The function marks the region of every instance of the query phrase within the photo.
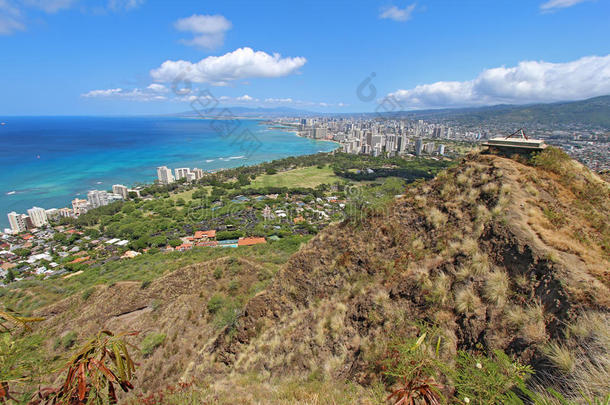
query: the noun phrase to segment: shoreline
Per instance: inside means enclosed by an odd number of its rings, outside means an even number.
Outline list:
[[[155,184],[156,176],[156,172],[149,175],[144,175],[138,179],[133,179],[130,181],[119,181],[104,179],[104,182],[109,184],[98,187],[94,186],[94,179],[92,179],[90,188],[84,191],[58,198],[51,196],[51,199],[45,195],[41,199],[34,198],[30,201],[22,198],[12,199],[12,197],[19,196],[24,194],[17,185],[13,185],[0,194],[7,203],[0,223],[0,228],[4,229],[10,226],[7,219],[7,214],[13,211],[24,213],[30,206],[35,206],[44,207],[44,209],[61,208],[66,207],[71,208],[71,202],[74,198],[85,199],[88,191],[95,190],[109,190],[111,183],[124,185],[130,188],[140,187],[142,188],[151,186]],[[307,150],[304,154],[294,153],[286,156],[264,159],[258,161],[248,162],[249,158],[239,155],[247,162],[240,162],[237,156],[214,157],[213,159],[205,159],[202,157],[200,162],[193,167],[199,167],[203,164],[207,165],[213,161],[219,162],[223,162],[222,167],[206,169],[201,168],[207,173],[212,174],[240,167],[256,166],[261,164],[288,157],[302,156],[320,153],[331,153],[339,149],[338,144],[337,147],[327,151],[318,150],[313,152]],[[287,128],[270,127],[263,119],[249,118],[245,119],[249,121],[258,121],[258,125],[264,130],[271,130],[280,132],[286,136],[295,136],[299,138],[310,139],[299,135],[297,131]],[[179,164],[171,163],[158,163],[157,166],[170,165],[174,166],[172,170],[176,167],[184,167]],[[317,141],[323,141],[337,143],[329,140],[314,140]],[[49,200],[56,200],[56,202],[48,201]]]
[[[339,146],[335,150],[342,146],[340,142],[330,139],[315,139],[300,135],[300,131],[293,128],[289,128],[289,126],[285,124],[275,124],[272,127],[271,124],[266,124],[269,129],[275,129],[280,131],[292,133],[298,137],[304,139],[309,139],[314,141],[329,142],[335,144]],[[271,123],[274,121],[266,120],[266,121]]]

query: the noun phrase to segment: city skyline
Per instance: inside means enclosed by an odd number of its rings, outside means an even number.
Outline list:
[[[173,113],[189,110],[189,103],[200,89],[207,89],[225,105],[251,107],[286,107],[317,112],[372,112],[380,100],[388,96],[397,101],[401,109],[456,107],[579,100],[610,93],[610,55],[606,39],[610,33],[606,23],[610,8],[607,1],[567,0],[500,2],[489,4],[476,1],[453,3],[442,1],[325,2],[315,1],[303,6],[272,1],[254,4],[238,1],[202,5],[193,1],[179,1],[169,5],[153,0],[101,1],[54,0],[45,2],[2,0],[0,4],[0,83],[3,89],[0,111],[4,115],[117,115]]]

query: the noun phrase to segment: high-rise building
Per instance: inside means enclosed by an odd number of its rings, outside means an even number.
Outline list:
[[[30,218],[35,228],[36,227],[40,227],[44,226],[48,224],[48,219],[46,214],[45,209],[38,207],[33,207],[27,211]]]
[[[14,233],[18,233],[23,232],[27,230],[25,219],[24,220],[25,215],[21,214],[19,214],[13,211],[8,214],[8,218],[11,228]]]
[[[128,189],[126,186],[118,184],[112,186],[112,190],[114,194],[118,194],[121,195],[126,201],[128,198]]]
[[[78,216],[82,214],[86,213],[90,206],[87,200],[75,198],[72,202],[73,211],[74,215]]]
[[[157,167],[157,171],[158,181],[162,184],[166,185],[170,184],[174,182],[174,177],[172,174],[171,169],[165,166]]]
[[[444,144],[440,144],[438,150],[438,154],[440,155],[444,155],[445,153],[445,146]]]
[[[93,208],[97,208],[103,206],[108,205],[108,193],[104,190],[92,190],[87,193],[87,198],[89,205]]]
[[[399,142],[399,149],[397,149],[401,152],[405,152],[407,149],[407,147],[409,144],[408,138],[405,136],[400,136],[402,137],[398,138]]]
[[[423,140],[420,138],[418,138],[415,143],[415,153],[418,157],[419,156],[422,154],[423,146]]]
[[[187,178],[188,174],[191,173],[190,169],[188,168],[176,168],[175,171],[175,179],[178,180],[185,178]]]
[[[427,142],[424,146],[424,151],[429,154],[433,154],[435,150],[435,144],[432,142],[428,143]]]
[[[326,139],[327,135],[327,129],[325,128],[313,128],[313,138],[316,139]]]
[[[195,174],[195,180],[199,180],[203,178],[204,174],[203,170],[199,168],[194,168],[192,172],[193,173]]]

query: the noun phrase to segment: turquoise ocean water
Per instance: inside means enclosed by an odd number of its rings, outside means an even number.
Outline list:
[[[0,227],[8,227],[7,213],[11,211],[24,212],[30,207],[59,208],[70,205],[71,198],[84,198],[89,189],[110,189],[113,184],[133,185],[139,183],[151,183],[156,177],[156,166],[165,165],[173,169],[177,167],[198,167],[208,171],[259,163],[285,157],[332,151],[338,146],[334,143],[301,138],[289,132],[269,128],[259,120],[239,120],[237,129],[226,136],[236,123],[184,118],[162,117],[0,117],[0,146],[0,163],[3,173],[0,177]],[[249,135],[243,137],[237,136],[244,133]]]

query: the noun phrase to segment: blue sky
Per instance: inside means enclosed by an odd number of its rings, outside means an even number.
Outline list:
[[[0,0],[0,115],[88,115],[161,113],[186,111],[199,90],[206,89],[225,105],[287,107],[318,111],[339,112],[372,111],[387,97],[405,109],[429,108],[556,101],[578,99],[610,93],[610,2],[606,0],[521,0],[317,1],[297,2],[277,1],[37,0]],[[357,88],[373,72],[374,97],[358,97]],[[191,82],[192,93],[174,94],[172,82],[185,79]]]

